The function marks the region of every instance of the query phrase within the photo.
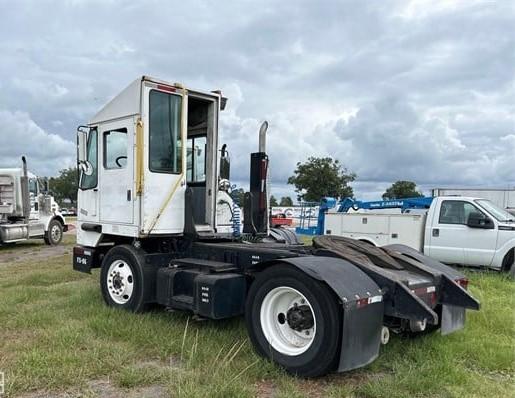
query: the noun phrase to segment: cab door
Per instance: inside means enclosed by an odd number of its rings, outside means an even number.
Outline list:
[[[187,97],[183,91],[167,85],[150,82],[145,82],[143,89],[144,100],[143,115],[143,124],[146,132],[144,150],[145,154],[143,186],[142,222],[141,231],[146,234],[175,234],[183,232],[185,215],[186,167],[185,131],[186,121]]]
[[[425,246],[425,254],[438,260],[445,263],[458,264],[464,264],[465,259],[464,254],[464,248],[466,244],[466,231],[468,227],[466,225],[464,210],[462,201],[450,200],[444,200],[439,203],[433,215],[433,219],[429,230],[426,229],[426,234],[429,234],[430,245]]]
[[[133,171],[134,123],[133,117],[116,122],[102,123],[99,127],[99,133],[101,153],[100,176],[100,222],[116,223],[123,224],[132,224],[134,217],[133,210],[134,198],[133,186],[134,176]]]
[[[494,255],[496,247],[497,235],[497,229],[493,229],[472,228],[467,225],[468,216],[472,213],[482,213],[484,217],[488,217],[485,213],[472,203],[468,201],[450,199],[441,201],[440,206],[435,213],[432,227],[430,231],[430,247],[426,254],[442,262],[462,264],[471,266],[490,265]]]

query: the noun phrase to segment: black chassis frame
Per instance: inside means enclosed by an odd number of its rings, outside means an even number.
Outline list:
[[[317,255],[318,250],[311,246],[282,244],[273,242],[265,243],[238,242],[220,239],[198,241],[185,238],[152,238],[141,240],[135,245],[142,250],[145,263],[155,273],[157,281],[149,285],[152,290],[146,298],[149,303],[160,303],[167,306],[162,297],[162,279],[177,270],[196,272],[200,275],[212,275],[216,277],[225,275],[244,276],[248,287],[258,273],[275,264],[287,264],[326,284],[340,304],[343,322],[341,326],[341,347],[337,370],[346,371],[367,365],[378,357],[380,345],[384,314],[383,292],[377,284],[356,266],[341,258]],[[74,250],[73,268],[78,271],[90,273],[92,268],[100,268],[103,257],[114,245],[95,248],[76,246]],[[225,302],[237,302],[242,304],[239,311],[230,315],[242,315],[244,311],[244,303],[248,289],[244,289],[243,297],[240,290],[236,289],[234,295],[227,297],[232,294],[232,290],[228,289],[219,294]],[[205,260],[233,266],[217,273],[201,265]],[[375,296],[376,300],[365,306],[360,306],[358,301]],[[180,263],[186,260],[199,260],[199,266]],[[191,308],[178,305],[173,309],[190,309],[194,312],[197,307],[194,303]],[[182,283],[193,283],[194,279],[181,279]],[[85,252],[90,254],[85,258]]]
[[[240,315],[244,313],[247,292],[257,273],[277,264],[287,264],[326,284],[340,304],[343,321],[339,371],[351,370],[372,362],[378,356],[383,324],[395,329],[410,320],[427,320],[431,324],[442,324],[442,332],[450,332],[463,326],[466,308],[479,309],[479,304],[469,293],[455,282],[464,275],[405,246],[390,246],[396,253],[390,253],[419,276],[422,284],[408,288],[403,280],[403,273],[351,262],[331,250],[310,246],[286,244],[263,240],[256,242],[236,241],[218,236],[210,239],[184,236],[177,238],[147,238],[132,243],[140,250],[145,263],[146,272],[152,281],[147,287],[146,302],[161,304],[172,309],[189,310],[202,317],[218,319]],[[73,268],[84,273],[101,266],[103,256],[115,245],[129,242],[116,240],[112,236],[114,242],[94,248],[75,246]],[[436,286],[437,302],[430,304],[417,295],[413,289],[430,285]],[[202,302],[202,288],[210,290],[210,304],[206,307]],[[443,307],[448,317],[442,317]],[[188,301],[184,301],[184,296],[189,296]],[[234,284],[229,286],[232,277]]]

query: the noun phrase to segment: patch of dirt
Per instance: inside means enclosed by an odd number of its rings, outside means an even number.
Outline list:
[[[275,395],[277,388],[275,384],[273,382],[265,380],[261,380],[255,384],[256,396],[260,398],[273,398]]]
[[[127,390],[115,386],[108,380],[96,380],[88,383],[88,393],[92,392],[94,397],[113,398],[135,398],[139,397],[144,398],[156,398],[167,397],[168,395],[165,388],[159,385],[153,385]]]
[[[153,385],[130,389],[124,389],[116,386],[108,379],[99,379],[88,382],[86,388],[80,391],[76,390],[57,392],[53,392],[42,390],[37,390],[19,395],[20,398],[68,398],[91,397],[114,398],[163,398],[169,396],[165,387],[158,385]]]
[[[61,244],[56,246],[48,246],[43,242],[40,244],[34,244],[27,247],[29,245],[19,245],[19,249],[15,248],[4,252],[0,251],[0,264],[23,262],[62,255],[71,254],[72,250],[69,246]]]

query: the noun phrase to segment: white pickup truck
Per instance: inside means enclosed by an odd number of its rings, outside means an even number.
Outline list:
[[[379,210],[340,213],[336,212],[328,212],[325,216],[325,234],[349,237],[378,246],[393,244],[404,244],[423,252],[427,255],[445,263],[472,266],[484,266],[507,271],[515,272],[514,259],[515,237],[515,216],[485,199],[471,197],[443,196],[434,199],[427,211],[414,210],[410,213],[389,214]]]

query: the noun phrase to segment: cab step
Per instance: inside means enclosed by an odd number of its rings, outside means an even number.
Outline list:
[[[180,295],[172,296],[169,305],[170,303],[170,308],[184,310],[193,310],[193,302],[194,304],[193,296],[185,295],[186,294],[182,294]]]

